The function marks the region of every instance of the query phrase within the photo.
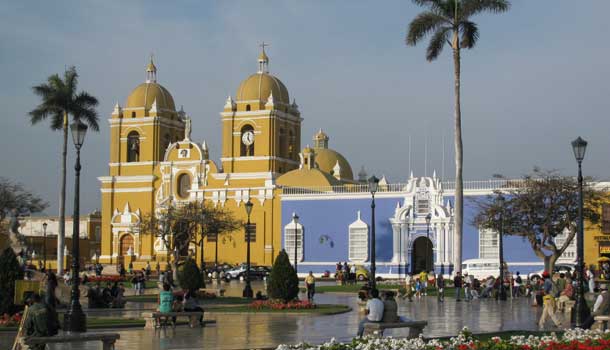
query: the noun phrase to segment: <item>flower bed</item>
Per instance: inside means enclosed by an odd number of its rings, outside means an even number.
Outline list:
[[[257,310],[293,310],[312,309],[316,308],[316,305],[307,301],[293,301],[286,303],[276,300],[257,300],[248,305],[248,307]]]
[[[13,315],[12,316],[5,313],[0,318],[0,327],[11,327],[18,326],[21,321],[22,317],[22,313],[17,313]]]
[[[350,343],[339,343],[334,338],[329,342],[319,345],[312,345],[304,343],[293,345],[280,345],[276,350],[288,350],[292,349],[307,350],[603,350],[610,349],[610,331],[593,331],[577,329],[567,330],[563,335],[559,336],[554,333],[548,336],[515,336],[505,339],[495,337],[485,341],[478,340],[465,328],[458,336],[445,340],[434,339],[427,341],[422,337],[414,339],[398,338],[379,338],[367,337],[360,339],[356,338]]]
[[[110,283],[117,282],[125,282],[127,278],[116,275],[103,275],[101,276],[88,276],[87,278],[89,283],[103,283],[112,282]]]

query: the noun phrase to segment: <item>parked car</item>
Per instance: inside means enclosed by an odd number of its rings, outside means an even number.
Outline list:
[[[239,279],[246,275],[247,264],[242,264],[235,268],[225,271],[225,279],[228,280],[235,279]],[[255,266],[251,265],[250,270],[250,279],[264,279],[269,275],[270,271],[269,267],[261,266]]]
[[[369,279],[369,272],[365,267],[361,265],[357,265],[356,268],[356,279],[359,281],[364,281]]]
[[[553,271],[553,273],[562,273],[569,274],[571,275],[575,269],[575,265],[562,263],[563,264],[555,264]],[[543,268],[542,270],[532,273],[528,274],[528,278],[531,279],[537,278],[541,278],[541,277],[545,270]]]

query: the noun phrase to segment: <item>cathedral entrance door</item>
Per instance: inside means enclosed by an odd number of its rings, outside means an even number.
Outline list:
[[[426,237],[419,237],[414,241],[412,250],[411,259],[412,273],[416,274],[424,270],[429,272],[433,270],[434,259],[433,254],[433,246],[431,240]]]

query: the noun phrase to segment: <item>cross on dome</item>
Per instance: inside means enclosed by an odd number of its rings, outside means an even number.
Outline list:
[[[269,58],[266,54],[265,49],[266,46],[271,46],[263,41],[259,46],[263,49],[262,50],[258,58],[258,62],[259,66],[258,73],[260,74],[264,73],[268,73],[268,68]]]
[[[147,77],[146,81],[147,83],[156,82],[156,77],[157,69],[153,61],[153,55],[151,52],[150,57],[150,61],[148,64],[146,69]]]

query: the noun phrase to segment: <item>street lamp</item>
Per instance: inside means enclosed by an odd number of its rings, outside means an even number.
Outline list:
[[[249,199],[245,205],[247,216],[247,222],[245,231],[247,238],[247,264],[245,281],[246,283],[245,287],[243,291],[243,298],[253,298],[253,291],[251,287],[250,280],[250,252],[251,234],[250,229],[251,231],[251,227],[250,217],[253,206],[253,204]]]
[[[499,265],[500,269],[499,274],[500,281],[499,290],[499,299],[504,301],[507,300],[507,296],[506,289],[504,283],[504,263],[503,240],[503,216],[505,201],[504,203],[504,198],[501,194],[498,199],[498,203],[500,211],[499,214],[499,233],[498,231],[499,237]]]
[[[376,269],[376,260],[375,251],[376,249],[375,244],[376,240],[375,231],[375,194],[378,189],[378,184],[380,180],[373,175],[368,180],[368,188],[372,196],[371,208],[372,212],[371,225],[371,265],[370,284],[372,289],[376,288],[376,279],[375,275]]]
[[[79,225],[80,175],[81,168],[80,159],[80,150],[83,144],[87,129],[87,126],[79,120],[77,120],[69,126],[70,128],[77,155],[76,159],[75,170],[74,210],[73,217],[72,252],[72,264],[71,268],[72,274],[72,281],[71,300],[69,308],[64,317],[64,330],[68,332],[86,332],[86,317],[82,310],[79,300],[80,295],[79,286],[79,260],[80,256],[79,247]]]
[[[426,223],[427,227],[427,233],[426,250],[425,269],[426,273],[428,273],[429,263],[429,258],[428,254],[430,247],[429,245],[430,243],[429,233],[430,229],[431,215],[432,214],[428,213],[425,218]]]
[[[47,244],[47,239],[46,232],[48,224],[45,222],[42,224],[43,228],[43,262],[44,260],[43,268],[46,272],[47,260],[46,253],[47,247],[46,242]]]
[[[577,280],[575,312],[575,327],[581,327],[590,314],[590,312],[584,296],[584,282],[583,278],[584,274],[584,233],[583,210],[583,188],[582,163],[584,158],[587,145],[588,142],[579,137],[572,142],[573,151],[578,165],[578,183],[579,191],[578,220],[577,254]]]
[[[296,272],[298,277],[297,264],[297,246],[298,230],[298,226],[299,216],[295,213],[293,213],[293,220],[295,229],[294,236],[294,264],[295,274]]]

